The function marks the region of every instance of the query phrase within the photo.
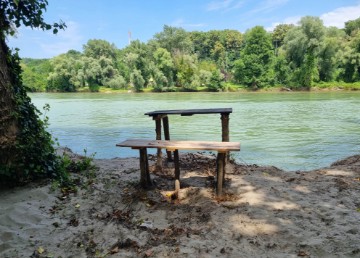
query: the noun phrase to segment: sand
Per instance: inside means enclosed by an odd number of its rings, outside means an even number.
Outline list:
[[[172,198],[174,187],[172,163],[167,164],[163,172],[152,172],[151,176],[155,184],[154,189],[142,190],[139,186],[139,160],[135,158],[94,159],[96,169],[92,172],[96,177],[77,175],[79,185],[77,193],[61,192],[59,188],[52,189],[50,182],[33,183],[24,187],[0,190],[0,257],[270,257],[360,257],[360,154],[337,162],[328,167],[312,171],[287,172],[273,167],[262,167],[254,165],[228,164],[224,197],[218,199],[214,194],[214,178],[215,158],[211,155],[184,152],[180,157],[181,169],[181,188],[178,199]]]

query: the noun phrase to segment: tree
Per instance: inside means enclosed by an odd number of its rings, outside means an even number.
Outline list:
[[[277,49],[281,47],[283,45],[285,37],[290,29],[291,29],[295,26],[292,24],[278,24],[273,31],[272,36],[272,40],[275,50],[277,56]]]
[[[139,92],[143,91],[145,82],[141,73],[139,70],[135,69],[131,74],[130,77],[130,81],[131,83],[135,89],[135,91]]]
[[[121,88],[125,89],[127,85],[125,80],[121,75],[117,75],[117,76],[112,79],[111,79],[107,82],[107,86],[108,86],[113,89],[121,89]]]
[[[47,0],[20,0],[16,1],[12,0],[2,0],[0,3],[0,73],[2,77],[0,81],[0,122],[0,177],[2,182],[18,182],[25,181],[30,179],[52,175],[55,171],[57,167],[57,161],[52,143],[51,135],[45,129],[45,124],[39,117],[39,112],[31,102],[22,83],[21,75],[21,69],[18,55],[11,53],[6,43],[6,37],[14,35],[15,29],[22,25],[33,28],[39,28],[43,30],[48,30],[52,29],[53,33],[57,33],[59,29],[64,29],[65,25],[63,22],[51,24],[46,23],[43,18],[43,13],[46,9],[47,4]]]
[[[289,67],[289,65],[284,54],[282,52],[275,57],[273,69],[274,69],[275,77],[275,84],[280,85],[286,86],[289,83],[290,79],[290,75],[291,71]]]
[[[181,87],[185,90],[188,91],[192,91],[196,89],[196,87],[200,86],[199,78],[198,78],[196,73],[197,71],[197,57],[198,56],[194,55],[183,54],[179,52],[175,54],[174,59],[174,63],[176,71],[176,77],[177,79],[176,84]]]
[[[166,86],[170,87],[174,86],[174,63],[170,53],[166,49],[162,48],[157,48],[153,55],[154,60],[156,65],[161,72],[162,75],[166,77],[166,82],[158,72],[156,76],[160,79],[161,78],[163,79],[159,80],[167,84]]]
[[[152,58],[152,53],[149,49],[148,45],[144,43],[142,43],[138,40],[133,40],[130,45],[124,49],[123,53],[124,57],[124,61],[127,65],[129,70],[129,78],[130,76],[134,69],[138,70],[141,74],[141,76],[144,80],[146,85],[151,77],[151,72],[149,68],[149,63],[151,62]]]
[[[339,79],[348,82],[354,82],[360,80],[360,31],[353,34],[349,42],[343,43],[338,53],[338,60],[340,64]]]
[[[206,60],[211,60],[215,59],[223,73],[227,73],[227,71],[232,69],[234,61],[240,58],[240,53],[239,51],[242,44],[243,39],[242,35],[239,31],[233,30],[212,30],[208,32],[190,32],[190,37],[193,43],[194,53],[198,54],[199,61]]]
[[[334,80],[336,76],[336,72],[338,65],[338,63],[336,59],[336,55],[339,50],[340,44],[341,46],[341,40],[338,38],[328,37],[324,39],[324,40],[319,52],[318,59],[319,79],[322,81],[332,81]]]
[[[245,85],[254,89],[267,85],[274,78],[270,78],[268,73],[270,70],[273,59],[274,54],[270,35],[266,32],[264,28],[260,26],[256,26],[250,30],[245,34],[245,46],[241,53],[241,59],[235,62],[234,71],[234,76],[236,80]]]
[[[99,86],[103,86],[110,80],[116,77],[118,74],[116,67],[117,59],[117,50],[115,46],[104,40],[93,39],[88,41],[86,45],[83,46],[84,52],[84,64],[85,68],[83,72],[86,79],[88,85],[91,91],[98,91]]]
[[[190,36],[184,29],[170,26],[164,25],[163,32],[158,33],[154,35],[154,40],[158,41],[160,47],[167,49],[172,54],[179,51],[184,53],[191,54],[193,45],[191,41]]]
[[[351,36],[354,32],[355,33],[360,30],[360,16],[359,18],[345,22],[345,27],[344,29],[347,35]]]
[[[49,59],[37,59],[25,58],[21,60],[21,67],[23,71],[22,75],[24,87],[25,85],[30,91],[35,92],[39,92],[44,91],[46,90],[47,82],[47,77],[51,70],[51,67]]]
[[[71,92],[75,92],[79,87],[83,87],[85,83],[85,80],[83,71],[84,67],[84,63],[81,57],[76,55],[74,56],[71,52],[66,54],[62,54],[54,58],[50,61],[52,68],[53,66],[53,71],[49,73],[47,90],[50,91]]]
[[[322,44],[325,33],[325,28],[321,19],[317,17],[307,16],[301,19],[298,26],[291,29],[287,34],[284,41],[284,48],[286,52],[287,58],[293,71],[293,81],[297,86],[304,87],[309,89],[316,78],[317,80],[319,75],[317,68],[319,52]]]
[[[96,39],[90,39],[92,40],[88,40],[87,44],[83,46],[84,54],[85,56],[90,57],[97,59],[101,57],[105,57],[114,60],[112,61],[116,61],[116,46],[104,40]]]

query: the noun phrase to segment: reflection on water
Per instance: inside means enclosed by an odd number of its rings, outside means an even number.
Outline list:
[[[341,92],[311,93],[213,93],[111,94],[83,93],[67,94],[51,93],[29,94],[35,104],[39,109],[46,103],[50,103],[50,130],[62,146],[68,146],[76,152],[82,153],[85,148],[89,154],[96,152],[96,158],[105,158],[137,156],[137,152],[126,148],[119,148],[114,145],[124,139],[137,137],[154,139],[155,135],[155,122],[143,113],[151,111],[165,109],[215,108],[233,107],[233,112],[230,116],[230,140],[241,142],[241,151],[232,154],[240,162],[272,165],[289,170],[308,170],[330,165],[334,161],[347,156],[360,153],[360,92]],[[211,114],[207,115],[195,115],[190,117],[170,116],[170,130],[172,139],[193,140],[221,140],[221,123],[219,115]]]

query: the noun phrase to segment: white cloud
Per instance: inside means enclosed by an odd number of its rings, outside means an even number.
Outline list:
[[[175,21],[170,24],[175,27],[187,28],[204,27],[206,26],[206,24],[200,23],[197,24],[185,23],[183,19],[179,19]]]
[[[345,23],[345,22],[359,18],[360,14],[360,4],[356,5],[358,6],[353,6],[343,7],[336,9],[335,10],[324,14],[319,17],[323,20],[325,26],[334,26],[339,28],[343,28]]]
[[[273,31],[277,25],[282,24],[292,24],[297,25],[300,20],[303,17],[299,16],[292,16],[294,17],[289,17],[285,18],[282,22],[276,22],[272,23],[270,27],[264,28],[268,31]]]
[[[216,11],[220,10],[224,11],[228,11],[241,8],[243,5],[245,1],[243,0],[239,1],[229,0],[216,0],[218,1],[213,1],[208,4],[206,10],[209,11]]]
[[[221,1],[212,1],[212,2],[208,4],[207,9],[208,11],[212,11],[226,9],[230,5],[233,0],[221,0],[223,1],[219,0]]]
[[[330,12],[320,15],[320,19],[323,20],[324,24],[326,27],[333,26],[340,28],[344,27],[345,22],[359,18],[360,14],[360,4],[357,4],[359,5],[338,8]],[[267,27],[266,30],[269,31],[273,31],[273,30],[277,25],[282,24],[292,24],[297,25],[300,20],[303,16],[294,16],[292,17],[288,17],[281,21],[275,22],[270,25],[272,26]]]
[[[266,0],[257,5],[259,6],[258,7],[250,11],[251,14],[262,12],[263,13],[267,13],[272,11],[286,4],[289,0]]]
[[[77,23],[72,21],[67,21],[69,22],[66,22],[67,27],[64,31],[60,30],[56,36],[51,36],[54,38],[53,39],[51,43],[47,43],[41,42],[40,45],[41,48],[47,56],[55,56],[66,52],[71,49],[81,50],[82,42],[83,37],[81,35],[79,31],[79,27]],[[57,40],[54,43],[53,40]]]

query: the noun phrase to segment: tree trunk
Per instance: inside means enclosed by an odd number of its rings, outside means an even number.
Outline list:
[[[12,89],[13,81],[10,70],[9,63],[9,50],[3,37],[0,37],[0,165],[8,165],[12,164],[15,159],[16,161],[15,144],[16,140],[19,129],[16,117],[14,115],[15,108],[15,104],[14,95]]]

